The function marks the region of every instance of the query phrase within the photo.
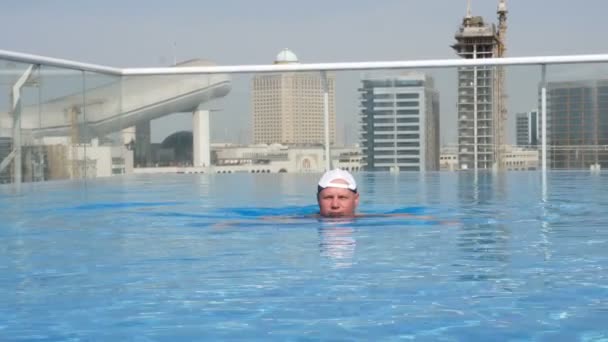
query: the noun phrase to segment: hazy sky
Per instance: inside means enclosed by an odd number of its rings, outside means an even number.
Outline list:
[[[278,52],[285,47],[292,49],[303,63],[354,61],[431,59],[456,58],[450,46],[466,9],[466,0],[336,0],[278,1],[274,0],[164,1],[153,0],[55,1],[23,0],[3,3],[0,13],[0,49],[17,51],[119,67],[169,66],[175,57],[178,61],[194,58],[210,59],[221,65],[271,63]],[[509,0],[508,56],[607,53],[608,1],[604,0]],[[225,109],[212,115],[212,136],[215,141],[248,137],[251,119],[249,104],[249,75],[233,76],[233,91],[224,101],[214,105]],[[361,72],[337,74],[338,141],[356,142],[357,92]],[[508,75],[509,115],[535,107],[539,67],[511,68]],[[455,70],[433,70],[433,75],[441,94],[442,124],[442,142],[455,142]],[[153,139],[157,141],[175,130],[188,129],[190,117],[186,114],[162,120],[153,126]],[[483,15],[488,21],[495,22],[497,0],[473,0],[473,15]],[[570,65],[568,72],[578,74],[578,67],[593,77],[598,75],[592,69]]]

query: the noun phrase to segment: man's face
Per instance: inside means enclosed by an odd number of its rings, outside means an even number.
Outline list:
[[[324,217],[353,217],[357,206],[359,202],[359,194],[348,189],[329,187],[322,190],[318,195],[318,200],[320,215]]]

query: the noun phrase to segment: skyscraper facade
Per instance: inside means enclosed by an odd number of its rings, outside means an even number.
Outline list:
[[[320,73],[291,72],[255,75],[252,80],[253,143],[276,143],[302,145],[316,145],[325,143],[324,118],[324,91],[323,80]],[[335,143],[335,77],[331,74],[327,74],[327,82],[329,102],[329,121],[330,143]],[[296,55],[289,50],[285,49],[278,54],[274,64],[299,63]]]
[[[604,169],[608,168],[608,80],[583,80],[579,81],[559,82],[548,82],[547,87],[547,130],[548,166],[555,169],[588,169],[592,165],[599,164]]]
[[[461,170],[474,169],[488,169],[494,167],[500,167],[501,149],[505,143],[506,106],[504,86],[504,71],[502,67],[492,66],[481,67],[463,67],[458,69],[458,98],[457,102],[458,124],[458,157]],[[501,0],[498,7],[498,15],[499,23],[498,27],[485,23],[483,18],[479,16],[471,16],[470,5],[464,19],[455,36],[456,42],[452,47],[460,57],[467,59],[475,59],[503,57],[505,51],[506,19],[507,11],[505,1]]]
[[[524,113],[517,113],[515,125],[516,125],[516,145],[521,147],[530,148],[535,148],[538,144],[538,111],[531,111]]]
[[[439,170],[439,94],[434,88],[433,79],[423,74],[408,74],[410,75],[368,78],[362,79],[362,86],[359,90],[361,105],[360,119],[361,125],[361,135],[360,139],[363,157],[364,169],[371,171],[389,171],[397,168],[403,171]]]

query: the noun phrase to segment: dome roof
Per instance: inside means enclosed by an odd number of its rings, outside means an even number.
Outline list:
[[[171,149],[174,151],[174,155],[175,161],[186,162],[192,161],[193,145],[193,135],[191,131],[180,131],[172,134],[167,137],[163,140],[161,144],[161,148],[166,149]]]
[[[274,64],[282,64],[295,63],[299,63],[297,56],[290,50],[286,48],[279,52],[279,53],[276,57]]]
[[[163,148],[187,148],[192,146],[193,139],[193,135],[192,131],[178,131],[168,136],[162,141],[161,146]]]

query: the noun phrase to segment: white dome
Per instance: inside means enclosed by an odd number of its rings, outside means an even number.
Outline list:
[[[299,63],[297,56],[290,50],[286,48],[285,48],[277,55],[274,63],[276,64],[295,63]]]

